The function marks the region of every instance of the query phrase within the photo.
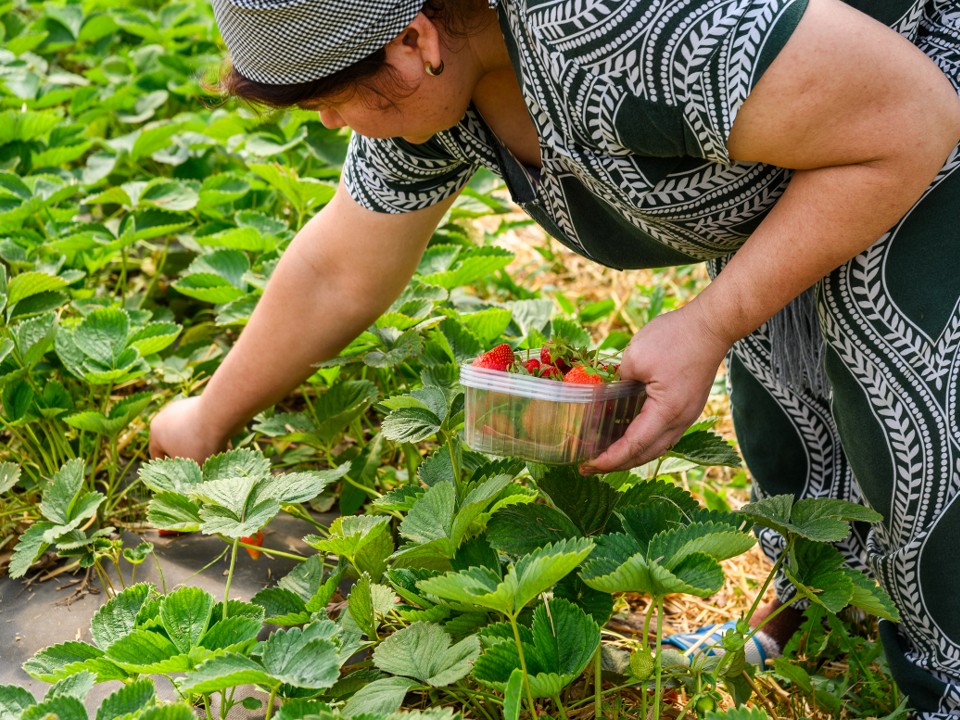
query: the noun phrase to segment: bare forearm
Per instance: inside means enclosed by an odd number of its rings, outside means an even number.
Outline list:
[[[258,412],[278,402],[313,373],[318,362],[333,357],[370,324],[391,304],[412,276],[428,238],[452,200],[403,216],[382,216],[359,208],[343,193],[304,228],[285,253],[246,328],[201,395],[202,414],[214,433],[225,438],[235,433]]]

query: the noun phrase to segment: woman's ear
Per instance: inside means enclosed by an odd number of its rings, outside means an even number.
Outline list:
[[[419,53],[420,61],[433,67],[439,67],[442,63],[441,45],[442,45],[439,27],[422,12],[417,14],[411,23],[390,44],[396,43],[403,51]]]

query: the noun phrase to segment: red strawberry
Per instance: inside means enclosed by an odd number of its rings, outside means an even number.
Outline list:
[[[262,530],[258,530],[253,536],[247,536],[239,538],[241,542],[250,545],[259,546],[263,546],[264,536]],[[261,555],[261,551],[247,547],[246,546],[245,549],[252,559],[256,560]]]
[[[570,370],[571,366],[565,355],[564,348],[555,346],[552,342],[547,342],[541,349],[540,356],[541,362],[555,366],[564,374]]]
[[[559,380],[563,380],[563,373],[559,368],[549,364],[541,364],[540,373],[540,377]]]
[[[531,375],[538,376],[540,375],[541,366],[541,362],[535,358],[531,358],[524,363],[524,367]]]
[[[472,365],[481,368],[502,371],[506,371],[515,363],[515,357],[512,349],[507,343],[503,343],[480,355],[473,361]]]
[[[565,374],[564,379],[565,382],[581,384],[595,384],[604,383],[603,379],[596,369],[587,366],[579,365],[572,368]]]
[[[188,534],[188,533],[181,531],[165,529],[161,529],[163,528],[157,530],[159,537],[177,537]]]

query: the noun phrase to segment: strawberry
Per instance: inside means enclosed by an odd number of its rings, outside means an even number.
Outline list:
[[[264,541],[264,535],[262,530],[258,530],[254,535],[250,536],[241,537],[240,541],[248,545],[262,546]],[[261,555],[261,551],[247,547],[245,549],[252,559],[256,560]]]
[[[559,380],[563,380],[563,372],[557,367],[550,364],[541,364],[540,373],[540,377]]]
[[[516,361],[512,348],[507,343],[503,343],[477,357],[471,365],[481,368],[502,371],[507,371]]]
[[[540,359],[542,363],[552,365],[556,367],[564,374],[570,370],[571,366],[565,357],[564,349],[555,345],[551,342],[547,342],[541,347],[540,354]]]
[[[597,370],[591,367],[582,365],[577,365],[572,368],[565,374],[564,379],[565,382],[581,384],[598,384],[604,382],[603,377],[599,374]]]
[[[538,359],[534,358],[530,358],[524,363],[524,367],[531,375],[538,376],[540,375],[541,367],[542,367],[541,363]]]

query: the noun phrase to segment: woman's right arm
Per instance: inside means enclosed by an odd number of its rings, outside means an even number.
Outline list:
[[[226,448],[227,441],[256,414],[282,399],[314,373],[316,363],[334,356],[387,309],[412,277],[428,240],[455,198],[450,198],[431,207],[404,214],[380,214],[359,206],[341,185],[334,199],[299,232],[278,264],[247,326],[200,396],[174,402],[162,408],[150,425],[150,450],[152,457],[177,456],[201,460]]]

